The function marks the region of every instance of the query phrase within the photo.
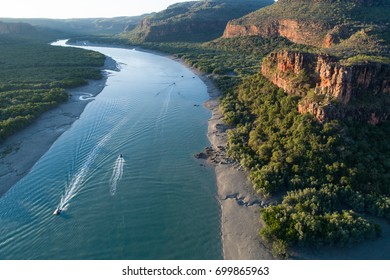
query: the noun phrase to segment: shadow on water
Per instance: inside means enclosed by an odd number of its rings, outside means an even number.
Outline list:
[[[54,218],[68,220],[73,218],[73,216],[69,214],[65,211],[62,211],[59,215],[55,215],[56,217]]]

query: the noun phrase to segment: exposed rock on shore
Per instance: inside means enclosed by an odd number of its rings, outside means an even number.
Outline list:
[[[227,137],[228,126],[224,123],[222,115],[219,109],[219,99],[213,98],[205,104],[212,111],[212,116],[209,121],[208,136],[212,145],[206,148],[204,153],[208,155],[209,162],[215,166],[218,198],[221,204],[221,225],[223,244],[224,259],[240,259],[244,260],[255,259],[273,259],[272,255],[259,236],[259,231],[262,225],[260,221],[260,209],[268,204],[262,197],[255,193],[253,186],[247,179],[247,175],[238,163],[227,157],[226,153],[228,136]],[[204,81],[215,98],[216,89],[210,79]]]

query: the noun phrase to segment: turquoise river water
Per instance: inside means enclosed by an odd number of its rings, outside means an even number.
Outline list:
[[[221,259],[220,207],[216,197],[215,175],[213,169],[202,165],[192,156],[209,144],[206,134],[210,112],[203,107],[193,105],[202,103],[208,99],[206,85],[189,70],[180,64],[165,57],[129,49],[101,47],[84,47],[98,51],[115,59],[120,65],[120,72],[110,72],[106,87],[86,108],[78,120],[53,145],[25,177],[0,199],[0,259]],[[53,215],[53,211],[59,206],[64,209],[60,215]]]

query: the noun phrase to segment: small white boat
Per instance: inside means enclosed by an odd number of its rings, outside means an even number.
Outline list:
[[[63,211],[61,209],[57,208],[53,213],[53,215],[61,215],[59,214]]]

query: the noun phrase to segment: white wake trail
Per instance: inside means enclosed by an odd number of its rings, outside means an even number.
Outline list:
[[[65,210],[69,205],[70,200],[77,195],[93,163],[97,157],[100,149],[104,146],[106,142],[110,140],[112,134],[110,133],[101,139],[96,147],[92,151],[88,156],[86,161],[83,164],[79,170],[73,177],[69,185],[65,190],[65,192],[62,196],[59,204],[57,209],[61,210]]]
[[[119,156],[116,160],[114,164],[112,175],[110,181],[110,193],[113,197],[116,193],[117,187],[118,182],[121,180],[123,174],[123,170],[125,161],[123,157],[121,156]]]
[[[73,177],[69,185],[65,189],[65,193],[61,197],[60,203],[59,203],[55,212],[56,214],[58,209],[60,214],[61,210],[62,211],[67,209],[72,198],[74,198],[78,193],[85,180],[86,177],[94,162],[98,156],[100,151],[105,145],[112,137],[115,132],[128,120],[124,118],[107,134],[101,139],[88,156],[86,160],[78,171]]]

